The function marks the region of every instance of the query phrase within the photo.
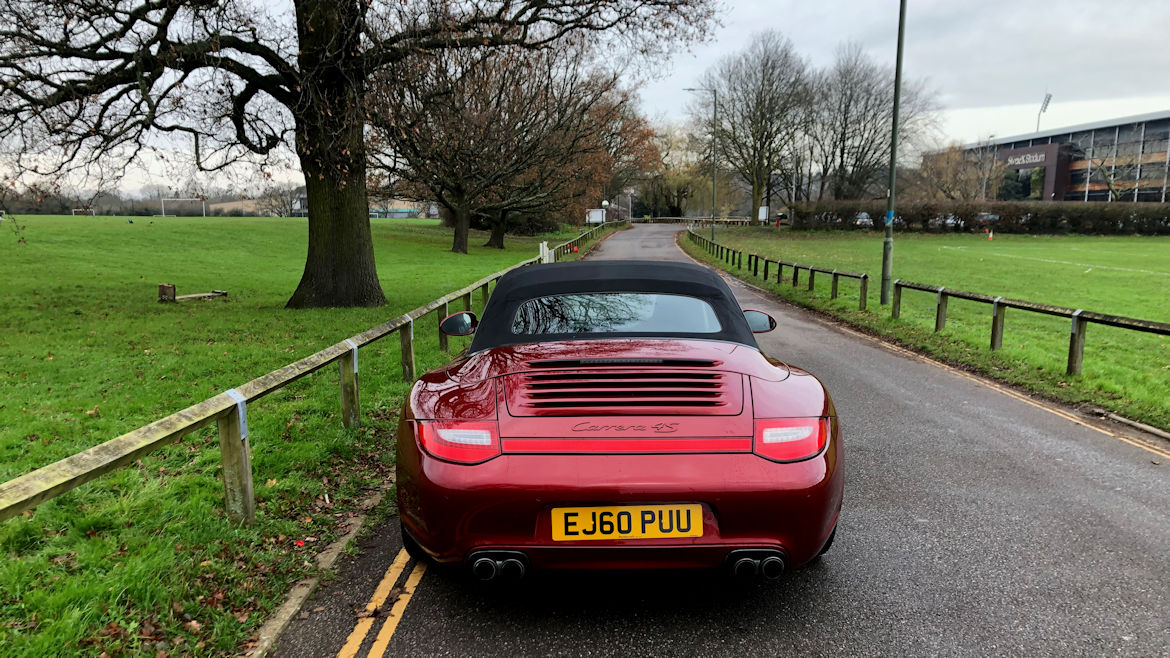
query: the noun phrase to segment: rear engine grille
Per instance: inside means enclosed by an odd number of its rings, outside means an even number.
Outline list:
[[[508,407],[512,414],[520,416],[628,415],[736,415],[742,410],[742,378],[739,374],[704,370],[637,371],[599,370],[556,372],[533,372],[508,376],[506,384]]]

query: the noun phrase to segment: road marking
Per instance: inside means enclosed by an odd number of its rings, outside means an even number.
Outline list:
[[[1102,265],[1033,257],[1009,254],[998,252],[984,252],[984,255],[1035,261],[1056,264],[1060,264],[1118,271],[1147,274],[1161,276],[1170,276],[1170,272]]]
[[[1084,427],[1164,458],[1170,459],[1170,450],[1158,444],[1134,437],[1124,436],[1085,421],[1063,410],[1038,401],[1004,386],[966,372],[876,337],[846,327],[841,320],[834,322],[827,322],[824,318],[810,313],[810,317],[823,324],[828,324],[845,333],[860,338],[889,350],[945,370],[1020,401],[1063,418]],[[676,245],[692,262],[714,270],[727,280],[742,285],[762,300],[774,303],[778,301],[791,306],[797,305],[775,297],[769,291],[737,277],[728,271],[713,267],[697,260],[679,246],[676,237]]]
[[[359,650],[374,622],[372,614],[383,604],[409,561],[409,556],[405,549],[401,549],[379,583],[365,608],[367,616],[360,618],[338,654],[338,658],[354,658]]]
[[[408,578],[399,597],[395,602],[383,626],[379,632],[368,654],[369,658],[381,658],[384,654],[393,635],[418,584],[426,570],[426,563],[419,561],[415,566]]]

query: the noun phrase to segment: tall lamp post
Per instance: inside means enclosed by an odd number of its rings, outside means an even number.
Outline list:
[[[900,5],[895,77],[891,139],[891,148],[887,206],[885,221],[885,234],[883,245],[880,303],[884,305],[889,304],[892,284],[893,222],[894,216],[896,174],[896,160],[898,136],[900,94],[901,83],[906,5],[906,0],[901,0]]]
[[[711,241],[715,242],[715,220],[717,208],[717,168],[716,164],[717,152],[717,89],[713,88],[684,88],[684,91],[710,91],[713,95],[712,126],[712,154],[711,158],[712,170],[712,188],[711,211]]]

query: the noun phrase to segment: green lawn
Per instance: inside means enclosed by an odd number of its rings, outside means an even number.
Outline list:
[[[786,298],[830,312],[952,362],[971,367],[1055,399],[1089,407],[1102,407],[1165,428],[1170,428],[1170,338],[1089,324],[1082,376],[1065,376],[1070,320],[1008,309],[1002,351],[989,351],[990,306],[951,298],[946,330],[933,335],[935,298],[932,293],[904,290],[901,320],[890,320],[888,307],[879,306],[882,235],[876,232],[800,232],[767,228],[717,229],[717,241],[745,252],[805,264],[870,274],[869,313],[856,312],[856,283],[842,279],[842,298],[830,302],[827,276],[820,275],[814,295],[786,284],[771,287]],[[1170,238],[998,235],[990,242],[981,234],[900,234],[895,237],[893,277],[933,285],[1162,322],[1170,322]],[[693,255],[700,250],[683,241]]]
[[[487,236],[473,232],[470,256],[449,253],[450,233],[431,220],[372,219],[379,275],[389,303],[382,308],[289,311],[283,308],[302,272],[308,227],[304,219],[61,217],[26,217],[25,245],[5,230],[0,237],[0,482],[114,437],[280,367],[536,254],[540,239],[556,244],[576,234],[508,239],[506,251],[479,248]],[[313,571],[309,561],[394,467],[390,436],[407,383],[401,382],[397,339],[364,347],[360,355],[363,428],[345,431],[340,424],[336,368],[328,368],[248,407],[258,508],[256,526],[238,529],[225,518],[215,429],[190,435],[180,442],[0,525],[0,654],[15,655],[155,653],[162,642],[178,653],[235,654],[294,581]],[[419,371],[442,364],[433,315],[416,328]],[[227,289],[228,299],[158,304],[157,283],[174,283],[181,294]]]

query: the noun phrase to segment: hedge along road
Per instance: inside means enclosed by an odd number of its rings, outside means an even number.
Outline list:
[[[1069,412],[1054,410],[830,324],[731,281],[742,306],[772,312],[780,328],[759,338],[764,351],[816,373],[827,385],[839,410],[847,453],[845,501],[836,542],[824,559],[788,574],[776,585],[737,586],[712,573],[539,574],[515,589],[483,589],[469,580],[405,561],[394,517],[362,542],[362,550],[305,607],[275,648],[280,656],[337,655],[349,643],[344,655],[764,655],[796,652],[802,655],[1170,655],[1170,490],[1170,447],[1142,436],[1116,437],[1080,422]],[[640,225],[609,238],[591,258],[688,260],[675,245],[676,225]]]

